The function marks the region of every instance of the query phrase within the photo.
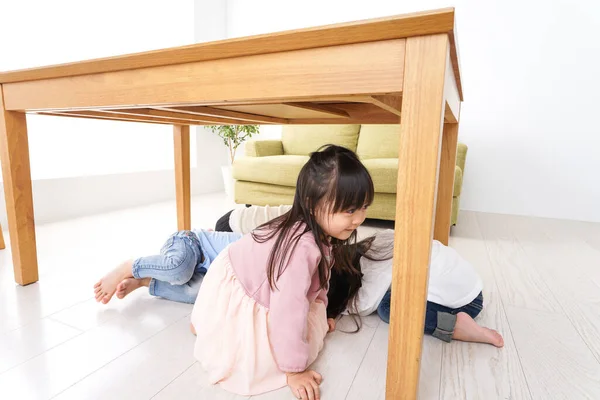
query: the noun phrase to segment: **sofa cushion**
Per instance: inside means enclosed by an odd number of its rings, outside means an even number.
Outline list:
[[[295,193],[295,187],[273,185],[239,180],[235,182],[235,202],[238,204],[245,204],[277,206],[283,204],[292,204]],[[373,202],[367,211],[367,218],[372,218],[388,220],[394,220],[395,212],[396,198],[396,194],[376,193],[374,197]]]
[[[250,140],[246,142],[245,147],[245,156],[258,157],[270,156],[279,155],[283,155],[283,151],[282,142],[279,140]]]
[[[357,154],[361,159],[386,158],[398,158],[400,125],[394,124],[392,125],[362,125],[360,131],[357,148]]]
[[[234,179],[244,181],[295,187],[298,175],[303,166],[308,160],[309,156],[267,156],[265,157],[241,157],[234,162],[232,173]],[[371,175],[374,183],[375,192],[380,193],[396,193],[398,159],[391,159],[376,159],[364,160],[363,163]]]
[[[267,156],[265,157],[241,157],[235,161],[232,172],[233,178],[237,180],[278,185],[282,186],[295,187],[298,175],[302,167],[308,160],[309,156]],[[374,159],[361,160],[371,175],[376,193],[396,194],[398,159],[394,158]],[[453,197],[460,196],[463,178],[462,170],[456,165],[454,178]]]
[[[241,157],[234,162],[232,171],[232,175],[234,179],[238,180],[295,187],[299,173],[304,164],[308,161],[309,157],[300,155],[289,155],[285,156],[246,157]]]
[[[361,160],[371,175],[374,185],[375,193],[396,193],[398,161],[398,158],[379,158],[377,159],[371,159]]]
[[[317,150],[322,146],[328,144],[334,144],[342,146],[356,152],[360,125],[284,125],[282,132],[283,151],[285,155],[307,155]]]

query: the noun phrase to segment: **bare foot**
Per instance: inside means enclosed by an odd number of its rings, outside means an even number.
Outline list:
[[[117,286],[116,291],[116,298],[122,299],[130,293],[135,290],[141,287],[149,287],[150,282],[151,278],[136,279],[134,278],[126,278],[120,282]]]
[[[502,336],[496,331],[479,325],[467,314],[463,312],[458,313],[454,332],[453,339],[468,342],[487,343],[495,346],[496,347],[503,347],[504,343]]]
[[[194,326],[191,322],[190,325],[190,330],[193,335],[196,335],[196,331]]]
[[[94,286],[95,298],[97,302],[102,302],[103,304],[107,304],[115,293],[118,284],[123,280],[127,278],[133,278],[132,272],[133,260],[128,260],[118,266],[97,282]]]

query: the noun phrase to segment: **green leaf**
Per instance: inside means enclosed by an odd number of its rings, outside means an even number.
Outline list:
[[[230,152],[238,148],[240,144],[251,138],[255,134],[259,133],[260,129],[259,125],[214,125],[209,127],[211,131],[221,137],[225,146],[229,148]]]

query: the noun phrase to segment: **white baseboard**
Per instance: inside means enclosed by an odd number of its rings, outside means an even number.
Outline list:
[[[34,214],[36,223],[46,223],[126,208],[166,201],[175,200],[174,172],[167,170],[135,173],[51,179],[33,181]],[[191,172],[191,187],[192,195],[223,191],[223,182],[218,164],[213,170],[194,168]],[[6,210],[3,184],[0,182],[0,224],[7,230]]]

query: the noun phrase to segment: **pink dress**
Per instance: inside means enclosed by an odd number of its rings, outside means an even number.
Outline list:
[[[229,246],[212,263],[204,279],[192,312],[191,320],[197,333],[194,354],[208,374],[211,384],[219,383],[223,389],[241,395],[254,395],[278,389],[286,385],[286,372],[301,372],[314,362],[322,348],[328,328],[326,315],[327,289],[320,289],[317,267],[321,258],[321,254],[311,232],[306,232],[300,239],[291,257],[287,259],[286,266],[276,283],[277,288],[271,289],[267,277],[266,266],[275,239],[262,243],[255,242],[250,234]]]

